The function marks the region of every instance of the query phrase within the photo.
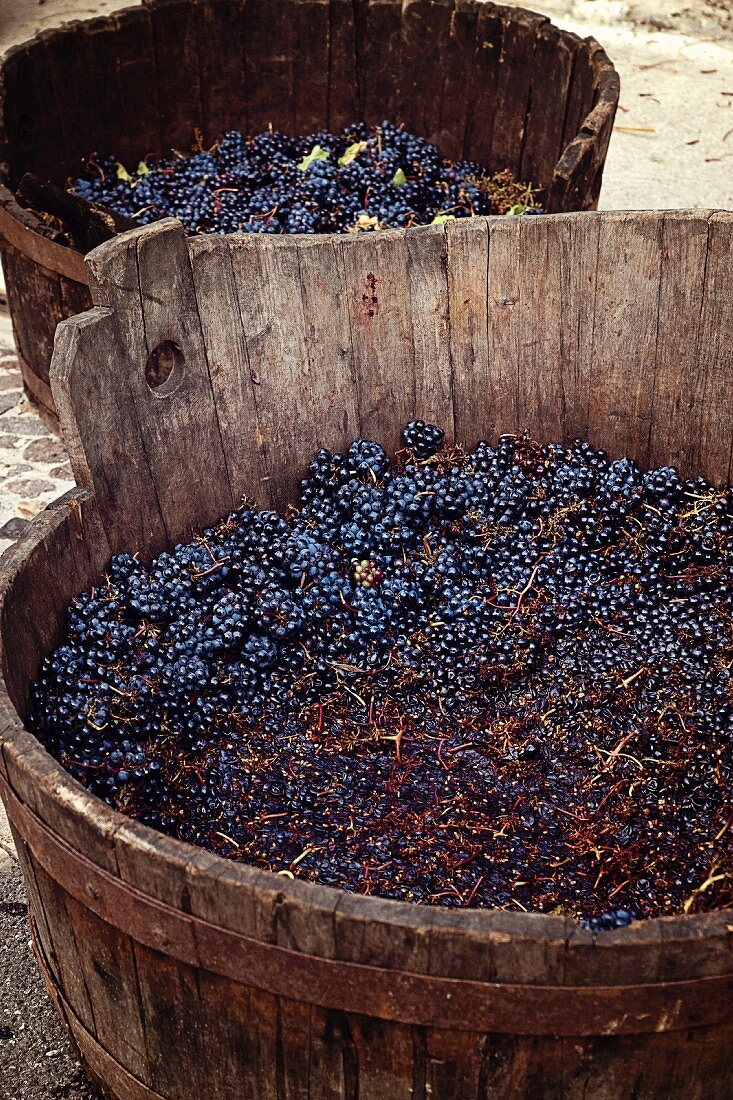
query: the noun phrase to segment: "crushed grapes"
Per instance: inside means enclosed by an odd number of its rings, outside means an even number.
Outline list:
[[[343,453],[317,452],[304,479],[300,506],[282,515],[247,504],[190,542],[145,563],[128,553],[112,558],[106,578],[70,605],[63,642],[45,661],[33,693],[33,727],[50,752],[96,796],[154,828],[237,861],[350,891],[429,905],[566,913],[599,930],[658,915],[729,907],[733,901],[733,492],[661,467],[645,473],[630,459],[613,460],[587,443],[541,446],[525,433],[468,450],[446,445],[441,429],[415,420],[403,431],[404,448],[390,459],[378,442],[358,439]]]

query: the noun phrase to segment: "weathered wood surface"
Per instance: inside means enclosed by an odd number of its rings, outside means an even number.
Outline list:
[[[58,220],[66,231],[85,253],[119,233],[137,227],[133,221],[120,214],[40,179],[32,173],[27,173],[20,181],[16,197],[27,208],[36,212],[43,211]]]
[[[733,303],[730,295],[733,213],[566,214],[537,219],[486,219],[374,236],[367,240],[210,238],[187,241],[177,223],[167,222],[108,241],[89,257],[96,308],[60,328],[51,377],[79,488],[37,518],[0,566],[0,647],[6,692],[0,698],[0,771],[31,900],[37,948],[57,1005],[89,1068],[119,1100],[165,1097],[267,1097],[271,1100],[525,1097],[612,1100],[666,1096],[716,1100],[733,1090],[733,933],[729,913],[666,918],[595,937],[569,919],[518,913],[444,911],[346,894],[220,860],[127,820],[90,797],[23,729],[30,680],[57,637],[67,599],[92,584],[114,550],[143,548],[146,556],[209,522],[246,492],[264,505],[290,502],[314,445],[339,447],[364,430],[393,445],[402,421],[417,414],[437,419],[463,444],[527,426],[540,437],[570,440],[579,434],[644,464],[672,462],[724,484],[733,474]],[[164,339],[181,349],[180,373],[153,393],[144,376],[148,355]],[[481,990],[465,1009],[468,988]]]
[[[26,172],[61,188],[80,173],[89,153],[114,154],[131,167],[143,157],[210,146],[230,127],[256,133],[270,125],[293,133],[339,127],[360,118],[374,125],[389,117],[435,142],[447,156],[475,158],[493,170],[508,167],[538,187],[552,212],[595,207],[618,95],[616,72],[597,43],[559,31],[541,15],[476,0],[210,0],[146,0],[143,5],[46,33],[9,53],[0,72],[0,208],[0,248],[8,282],[23,288],[9,297],[28,391],[52,419],[55,414],[47,376],[56,322],[88,306],[79,252],[47,243],[50,230],[38,216],[13,204],[13,195]],[[84,251],[95,242],[83,235],[78,245]]]
[[[211,523],[244,496],[280,507],[297,499],[299,477],[320,444],[339,449],[359,433],[398,447],[400,426],[416,414],[438,420],[464,445],[528,427],[538,438],[570,442],[579,435],[642,464],[667,462],[725,483],[731,474],[731,307],[725,292],[732,216],[669,212],[482,219],[408,231],[390,231],[365,238],[203,238],[186,242],[179,224],[170,220],[112,240],[91,254],[95,300],[114,313],[61,325],[55,384],[66,421],[67,440],[78,483],[95,490],[111,546],[129,550],[143,544],[155,550]],[[143,373],[148,356],[165,340],[178,349],[182,361],[165,386],[151,392]]]

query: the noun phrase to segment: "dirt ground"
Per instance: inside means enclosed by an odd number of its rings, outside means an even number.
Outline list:
[[[566,29],[595,37],[605,46],[621,75],[621,104],[608,158],[600,206],[606,209],[692,207],[733,209],[733,0],[542,0],[524,0],[516,5],[540,10]],[[0,809],[0,1100],[90,1100],[98,1095],[76,1063],[47,999],[30,951],[24,892],[6,820]],[[13,541],[36,512],[70,486],[70,472],[62,445],[51,437],[22,397],[9,322],[4,313],[0,280],[0,552]],[[89,17],[134,4],[108,0],[0,0],[0,54],[12,45],[65,20]]]
[[[17,863],[10,871],[0,875],[0,917],[2,932],[2,967],[0,973],[0,1100],[97,1100],[99,1094],[74,1059],[49,1001],[31,955],[25,895]]]

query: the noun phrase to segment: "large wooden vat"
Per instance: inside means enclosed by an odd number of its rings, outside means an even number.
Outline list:
[[[58,244],[49,225],[18,205],[14,194],[26,171],[61,186],[80,172],[91,150],[117,155],[130,165],[147,155],[191,148],[195,128],[207,147],[229,127],[257,133],[271,124],[292,133],[340,127],[358,118],[376,124],[389,117],[436,142],[446,155],[472,157],[494,168],[508,167],[540,188],[549,211],[595,209],[619,92],[617,73],[598,43],[557,29],[544,16],[473,0],[198,0],[145,0],[142,6],[42,34],[5,57],[0,76],[0,246],[15,334],[27,391],[53,427],[56,420],[48,374],[56,323],[91,305],[81,253]]]
[[[354,239],[185,239],[178,223],[167,221],[107,243],[88,257],[98,307],[59,326],[51,375],[79,487],[37,518],[0,567],[3,705],[0,721],[0,781],[28,886],[36,950],[55,1002],[91,1073],[120,1100],[223,1098],[341,1100],[541,1098],[718,1100],[733,1093],[733,915],[723,912],[657,919],[595,936],[565,917],[491,911],[438,910],[348,894],[235,865],[151,831],[109,810],[72,780],[24,729],[29,684],[58,635],[64,605],[72,595],[90,587],[113,551],[139,549],[148,556],[225,513],[244,491],[275,506],[295,499],[299,475],[316,444],[338,447],[360,432],[394,447],[401,424],[418,413],[466,444],[526,425],[539,437],[569,440],[579,434],[646,464],[673,463],[722,483],[730,481],[733,434],[733,213],[564,214],[540,219],[490,219]],[[144,370],[162,344],[176,364],[166,383],[151,390]]]

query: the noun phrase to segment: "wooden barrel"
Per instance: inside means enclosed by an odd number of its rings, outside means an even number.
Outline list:
[[[258,133],[270,124],[293,134],[340,127],[359,118],[373,125],[389,117],[431,140],[448,156],[473,158],[493,169],[507,167],[537,186],[549,211],[595,209],[619,92],[617,73],[597,42],[560,30],[539,14],[471,0],[145,0],[140,7],[44,33],[7,55],[0,73],[0,246],[16,340],[27,390],[48,422],[58,427],[48,379],[55,324],[91,305],[81,253],[58,244],[52,227],[19,206],[14,194],[25,172],[62,186],[80,174],[91,150],[117,155],[129,165],[148,155],[190,148],[196,129],[207,147],[229,127]]]
[[[57,643],[66,601],[95,582],[112,552],[140,550],[146,558],[220,517],[246,492],[266,506],[296,501],[299,478],[315,446],[341,448],[359,433],[395,447],[401,425],[417,414],[439,423],[464,445],[528,426],[537,438],[571,441],[577,434],[646,465],[670,463],[723,484],[730,480],[733,445],[733,213],[669,212],[486,219],[354,238],[186,237],[171,220],[111,240],[86,258],[98,307],[59,326],[52,370],[53,387],[79,487],[37,517],[0,566],[3,695],[0,719],[0,782],[27,882],[36,950],[52,997],[90,1073],[118,1100],[223,1098],[342,1100],[486,1100],[490,1097],[564,1100],[716,1100],[733,1094],[733,916],[724,912],[655,919],[596,936],[568,918],[516,912],[443,910],[351,894],[238,865],[159,834],[110,810],[70,778],[23,727],[31,683],[43,655]],[[162,386],[145,365],[159,362],[164,349],[174,369]]]

